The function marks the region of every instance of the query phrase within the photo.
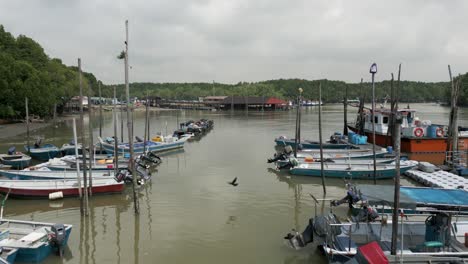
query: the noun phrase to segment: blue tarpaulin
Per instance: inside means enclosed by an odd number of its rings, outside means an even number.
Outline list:
[[[464,190],[446,189],[419,187],[402,187],[400,189],[400,208],[413,209],[417,207],[436,207],[464,209],[468,209],[468,192]],[[394,199],[394,186],[388,185],[360,185],[356,188],[361,195],[363,200],[365,200],[372,205],[387,205],[393,207]]]

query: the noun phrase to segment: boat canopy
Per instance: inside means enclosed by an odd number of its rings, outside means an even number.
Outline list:
[[[445,209],[450,208],[458,210],[464,209],[468,209],[468,192],[460,189],[444,189],[420,187],[402,187],[400,189],[400,208],[411,209],[415,209],[418,207],[431,207],[441,209]],[[394,203],[394,186],[390,185],[360,185],[356,187],[357,191],[361,195],[362,200],[366,201],[371,205],[385,205],[393,207]]]

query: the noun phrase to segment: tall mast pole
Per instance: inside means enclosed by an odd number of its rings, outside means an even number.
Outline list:
[[[322,183],[324,195],[326,195],[326,188],[325,181],[324,168],[323,151],[322,132],[322,125],[321,118],[322,120],[321,102],[322,98],[321,93],[321,83],[319,83],[319,105],[318,103],[319,111],[319,135],[320,151],[320,155],[321,171],[320,172],[322,180]]]
[[[119,155],[118,150],[118,143],[117,120],[117,112],[116,105],[117,101],[116,92],[116,88],[114,85],[114,97],[113,101],[114,105],[113,109],[114,137],[114,171],[116,176],[118,172],[118,159]]]
[[[132,185],[133,189],[134,207],[135,213],[139,215],[139,203],[136,191],[137,185],[137,174],[135,170],[134,161],[133,135],[133,124],[132,113],[133,105],[130,101],[129,88],[129,69],[128,48],[129,44],[128,35],[128,19],[125,22],[126,31],[125,52],[125,85],[126,89],[127,109],[127,122],[128,134],[130,153],[130,157],[128,165],[132,175],[133,184]]]

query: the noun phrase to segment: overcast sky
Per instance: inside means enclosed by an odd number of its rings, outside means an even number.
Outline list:
[[[129,58],[132,68],[130,75],[130,82],[220,82],[231,83],[283,78],[328,79],[358,82],[360,78],[369,79],[369,65],[375,61],[380,68],[376,80],[388,79],[392,71],[396,73],[398,64],[402,63],[402,79],[432,81],[448,81],[447,64],[451,64],[455,74],[468,72],[468,1],[408,0],[391,1],[277,0],[138,0],[128,1],[106,0],[84,1],[43,0],[37,1],[13,0],[0,0],[0,24],[15,35],[23,34],[31,37],[40,43],[50,57],[59,57],[68,65],[76,65],[77,58],[81,57],[84,70],[92,72],[106,83],[123,83],[123,62],[115,58],[124,47],[125,32],[124,21],[129,20]]]

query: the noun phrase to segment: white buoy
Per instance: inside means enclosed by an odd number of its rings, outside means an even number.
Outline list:
[[[61,191],[57,192],[51,193],[49,195],[49,200],[51,200],[62,199],[63,197],[63,192]]]

